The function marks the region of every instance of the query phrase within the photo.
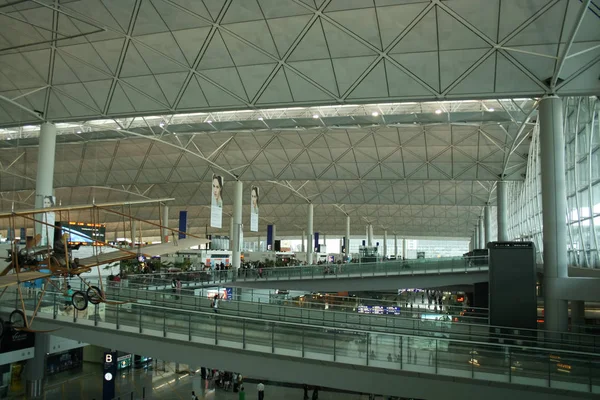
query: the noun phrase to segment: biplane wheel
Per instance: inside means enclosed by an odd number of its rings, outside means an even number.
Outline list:
[[[24,313],[20,310],[15,310],[10,314],[9,319],[10,323],[13,328],[25,328],[26,326],[25,317]]]
[[[4,337],[5,329],[5,323],[3,319],[1,317],[0,320],[0,339]]]
[[[102,302],[103,298],[101,289],[96,286],[90,286],[87,290],[87,292],[86,292],[88,300],[91,304],[96,305]]]
[[[74,307],[75,308],[80,311],[82,311],[86,309],[88,305],[88,299],[86,295],[86,294],[81,291],[75,291],[73,295],[72,296],[72,303]]]

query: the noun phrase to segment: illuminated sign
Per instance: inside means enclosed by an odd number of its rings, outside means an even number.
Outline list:
[[[357,311],[360,314],[367,314],[388,315],[400,315],[400,307],[396,306],[366,306],[358,306]]]
[[[105,235],[106,229],[104,225],[70,221],[68,222],[61,222],[63,233],[69,233],[69,244],[76,244],[89,245],[93,244],[100,245],[97,241],[101,242],[105,242]]]

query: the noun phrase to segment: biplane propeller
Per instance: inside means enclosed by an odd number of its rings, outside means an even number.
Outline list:
[[[30,245],[19,249],[17,243],[13,241],[5,269],[0,272],[0,298],[9,287],[16,287],[22,309],[14,309],[6,322],[0,317],[0,339],[9,330],[18,330],[40,332],[32,329],[31,325],[43,301],[47,286],[51,285],[64,294],[67,303],[79,311],[84,311],[90,303],[94,305],[102,303],[113,305],[127,303],[108,301],[103,290],[100,266],[141,256],[149,257],[168,254],[187,249],[191,247],[209,243],[209,240],[186,233],[186,238],[175,240],[176,234],[183,232],[148,221],[143,220],[109,208],[110,207],[168,201],[173,198],[123,203],[113,203],[49,208],[0,214],[0,221],[7,218],[11,227],[17,226],[14,220],[21,218],[57,229],[61,228],[59,224],[52,226],[34,216],[41,213],[52,212],[67,212],[75,210],[91,210],[92,219],[99,218],[99,211],[120,215],[124,219],[135,220],[172,232],[173,241],[168,243],[155,244],[133,249],[125,249],[117,247],[89,236],[90,243],[98,248],[113,247],[114,251],[96,254],[82,259],[73,259],[70,254],[73,247],[68,245],[69,233],[61,234],[61,240],[52,246],[47,244],[39,246],[41,235],[36,235]],[[43,289],[38,297],[33,312],[28,320],[21,283],[44,280]],[[78,277],[87,289],[83,290],[67,291],[67,278]],[[99,286],[93,285],[81,275],[90,272],[94,267],[98,270]],[[53,278],[64,279],[63,289],[59,287]]]

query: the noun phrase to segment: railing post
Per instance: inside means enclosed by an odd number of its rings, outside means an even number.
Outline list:
[[[509,378],[509,383],[513,382],[512,381],[512,358],[511,349],[512,348],[508,347],[508,360]]]
[[[246,349],[246,345],[245,341],[246,335],[246,321],[244,318],[243,322],[243,326],[242,333],[243,335],[242,339],[242,343],[243,349]]]
[[[164,310],[163,313],[163,337],[165,337],[167,336],[166,323],[166,310]]]
[[[302,351],[302,355],[303,359],[305,355],[305,348],[304,344],[305,336],[305,331],[306,330],[302,329],[302,343],[301,347]],[[591,381],[591,374],[590,376],[590,383]]]
[[[98,326],[98,304],[94,305],[94,326]]]
[[[271,325],[271,338],[272,350],[273,355],[274,353],[274,328],[275,324],[273,322]]]
[[[366,364],[368,367],[369,363],[369,358],[370,340],[370,336],[368,332],[366,335]]]
[[[472,374],[472,378],[474,378],[474,358],[473,360],[474,353],[474,349],[472,346],[470,354],[471,370]]]
[[[188,316],[188,336],[190,342],[192,339],[192,330],[191,317],[191,313],[189,313]]]
[[[552,363],[550,361],[550,356],[546,357],[546,361],[548,365],[548,387],[551,388],[551,367]]]
[[[218,345],[218,317],[216,313],[215,316],[215,345]]]
[[[335,363],[336,359],[336,331],[334,328],[334,336],[333,340],[334,338],[333,353],[333,360]]]
[[[119,312],[120,304],[117,304],[116,311],[116,328],[118,331],[120,326],[119,323]]]
[[[403,369],[403,337],[401,336],[399,337],[400,357],[400,369]]]
[[[142,333],[142,307],[139,307],[139,333]]]
[[[435,372],[437,375],[438,371],[438,344],[439,340],[436,339],[435,344],[436,344],[435,351]]]

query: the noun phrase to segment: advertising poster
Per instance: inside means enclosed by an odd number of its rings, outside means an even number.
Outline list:
[[[47,212],[42,214],[42,220],[43,224],[41,224],[41,245],[48,245],[53,246],[54,238],[55,212]],[[43,198],[42,208],[50,208],[55,206],[55,197],[51,195],[44,195]]]
[[[211,214],[210,223],[211,227],[220,228],[222,227],[222,221],[223,201],[222,197],[223,183],[223,177],[215,174],[213,174],[211,187],[212,191],[211,200]]]
[[[258,232],[259,208],[259,188],[256,186],[251,186],[251,214],[250,212],[251,219],[250,230],[253,232]]]

